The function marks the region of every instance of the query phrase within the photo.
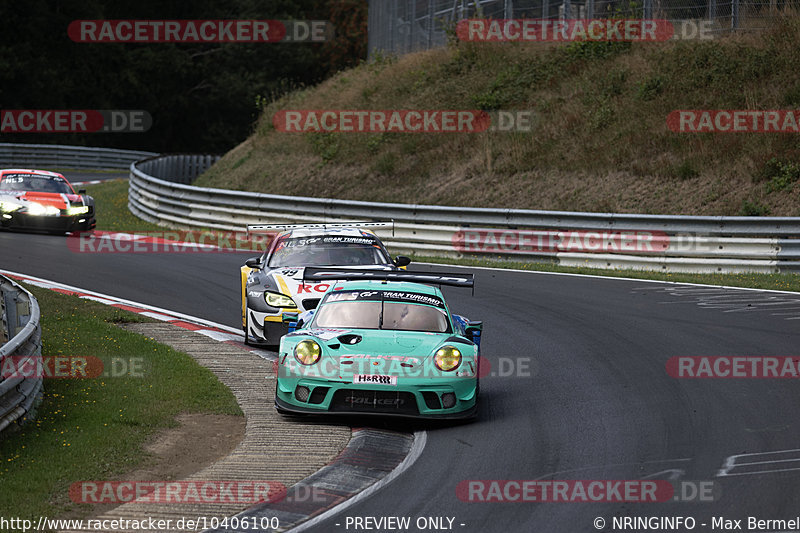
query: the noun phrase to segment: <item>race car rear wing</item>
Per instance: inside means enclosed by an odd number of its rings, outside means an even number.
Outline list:
[[[269,224],[247,225],[247,234],[263,234],[294,229],[324,229],[347,228],[365,228],[370,229],[391,228],[394,235],[394,221],[388,222],[353,222],[331,223],[295,224]]]
[[[306,267],[303,272],[303,281],[330,281],[339,280],[343,281],[362,280],[393,281],[402,281],[470,288],[474,288],[474,275],[469,273],[463,274],[435,272],[427,272],[395,270],[339,269],[335,267]]]

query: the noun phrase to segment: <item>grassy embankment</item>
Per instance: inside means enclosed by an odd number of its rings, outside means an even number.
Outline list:
[[[445,48],[372,62],[340,73],[317,86],[300,90],[267,104],[252,134],[197,181],[196,185],[295,195],[396,202],[579,211],[727,215],[800,215],[800,137],[795,133],[698,134],[669,132],[665,120],[670,111],[682,109],[794,109],[800,107],[800,56],[797,52],[800,19],[792,18],[770,32],[722,37],[714,40],[655,43],[577,43],[557,45],[530,43],[457,43]],[[276,111],[288,109],[531,109],[538,119],[531,133],[426,134],[374,133],[287,134],[276,131],[271,124]]]
[[[88,509],[72,502],[67,494],[70,484],[77,481],[113,479],[147,463],[148,455],[141,447],[158,430],[176,426],[175,415],[185,412],[242,415],[233,395],[210,371],[196,364],[192,358],[143,336],[120,329],[115,322],[150,321],[144,317],[93,302],[34,287],[30,287],[42,307],[42,356],[70,356],[99,358],[107,375],[89,379],[45,379],[45,395],[34,419],[13,431],[6,431],[0,441],[0,507],[6,515],[36,520],[38,516],[80,515]]]

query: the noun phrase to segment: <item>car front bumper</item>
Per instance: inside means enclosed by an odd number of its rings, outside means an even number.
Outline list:
[[[37,230],[53,232],[66,232],[87,231],[95,228],[96,223],[92,215],[56,216],[36,216],[23,213],[18,213],[13,212],[0,214],[0,226],[7,228]]]
[[[434,419],[464,419],[474,417],[477,410],[477,378],[464,379],[456,378],[427,379],[423,378],[413,379],[407,384],[395,386],[360,385],[349,382],[312,378],[279,378],[276,389],[275,406],[279,412],[295,414],[339,415],[373,415],[387,417],[400,417]],[[307,393],[300,388],[307,388]]]
[[[255,311],[248,308],[247,311],[249,318],[248,323],[249,327],[247,332],[251,342],[258,344],[277,346],[280,342],[281,337],[289,332],[289,324],[283,321],[283,312],[275,314]]]

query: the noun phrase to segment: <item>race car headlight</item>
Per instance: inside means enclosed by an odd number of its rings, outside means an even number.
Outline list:
[[[450,346],[446,346],[441,348],[435,353],[434,360],[436,367],[443,371],[451,371],[456,369],[460,365],[462,357],[461,352],[456,348]]]
[[[280,293],[266,291],[265,294],[265,300],[267,304],[273,307],[296,307],[294,301],[289,297],[285,295]]]
[[[321,353],[321,347],[315,341],[306,339],[300,342],[295,346],[294,353],[296,360],[304,365],[310,365],[315,363],[320,359]]]
[[[88,213],[90,207],[86,206],[77,206],[75,207],[71,207],[67,208],[67,215],[70,216],[75,216]]]
[[[0,212],[7,213],[15,211],[23,207],[22,205],[14,202],[7,202],[9,201],[4,202],[0,201]]]
[[[55,216],[60,214],[60,210],[54,206],[48,206],[34,202],[31,202],[27,207],[27,213],[33,216]]]

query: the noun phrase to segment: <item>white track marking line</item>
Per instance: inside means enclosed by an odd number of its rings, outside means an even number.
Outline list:
[[[140,313],[141,315],[161,321],[168,321],[173,320],[173,317],[166,315],[158,313],[148,311],[146,312]]]
[[[593,465],[557,471],[545,474],[541,476],[534,478],[536,481],[545,479],[556,475],[560,475],[609,468],[636,466],[643,464],[652,464],[680,462],[689,462],[693,460],[692,458],[683,458],[679,459],[661,459],[632,463],[618,463],[602,465]],[[677,471],[681,469],[673,469]]]
[[[766,452],[757,452],[733,455],[726,458],[723,463],[722,468],[717,472],[717,477],[723,477],[783,472],[800,470],[800,467],[792,468],[778,468],[748,472],[730,472],[738,467],[745,467],[751,465],[764,465],[771,464],[780,465],[787,462],[795,462],[800,461],[800,449],[791,449]],[[761,461],[736,462],[741,458],[751,458],[770,455],[777,455],[780,454],[795,454],[799,457],[787,459],[777,459]]]
[[[418,431],[414,433],[414,441],[408,454],[400,464],[386,476],[380,480],[359,493],[336,506],[297,526],[286,532],[298,533],[318,524],[320,522],[328,519],[345,510],[355,504],[369,497],[399,476],[411,467],[421,455],[425,447],[427,439],[427,435],[426,431]]]

